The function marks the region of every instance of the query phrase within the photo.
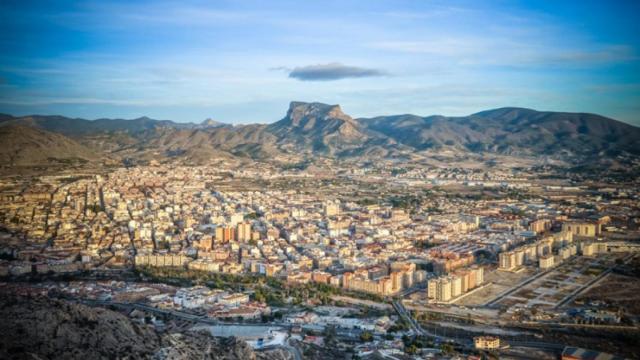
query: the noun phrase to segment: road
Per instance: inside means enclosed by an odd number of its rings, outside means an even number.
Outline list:
[[[551,350],[556,351],[564,349],[565,345],[561,344],[553,343],[540,342],[520,341],[508,341],[508,344],[513,347],[521,347],[534,348],[546,350]]]
[[[293,325],[293,324],[282,322],[256,323],[246,322],[222,322],[216,319],[213,319],[203,315],[198,315],[186,313],[181,311],[162,309],[151,306],[141,303],[124,303],[108,301],[83,299],[77,301],[90,306],[114,306],[129,311],[136,309],[156,314],[170,316],[183,320],[210,325],[215,325],[222,326],[227,325],[252,327],[253,326],[264,326],[281,327],[289,330]]]
[[[589,282],[583,286],[575,290],[561,301],[554,306],[555,309],[559,308],[572,301],[580,294],[586,291],[591,288],[595,285],[605,277],[611,273],[612,268],[610,268],[604,271],[594,279]]]
[[[140,303],[123,303],[107,301],[93,300],[78,300],[82,303],[93,306],[115,306],[130,311],[136,309],[162,315],[167,315],[180,319],[202,324],[224,326],[224,325],[245,326],[255,326],[264,324],[246,323],[236,323],[222,322],[203,316],[196,315],[174,310],[161,309]],[[472,341],[446,336],[439,335],[423,328],[404,306],[401,301],[393,301],[392,305],[398,315],[408,323],[411,329],[416,335],[427,336],[440,341],[447,342],[454,342],[468,348],[472,347]],[[508,341],[510,345],[516,347],[526,347],[550,350],[562,350],[565,345],[559,344],[542,342],[520,341]],[[301,360],[303,357],[299,349],[291,344],[291,338],[281,346],[294,356],[295,360]],[[359,331],[353,330],[343,330],[341,329],[337,331],[336,336],[352,340],[359,337]],[[289,330],[294,324],[279,322],[272,322],[264,326],[278,326]]]
[[[289,331],[295,324],[280,322],[270,322],[267,324],[239,322],[223,322],[203,316],[190,314],[180,311],[156,308],[142,303],[124,303],[108,301],[83,299],[78,301],[86,305],[93,306],[114,306],[129,311],[136,309],[156,314],[170,316],[179,319],[201,324],[220,326],[260,326],[279,327]],[[352,341],[358,339],[363,331],[355,329],[336,329],[336,337]],[[291,344],[289,338],[282,347],[291,352],[295,360],[299,360],[303,359],[299,349]]]
[[[393,308],[404,321],[409,324],[413,332],[419,335],[424,335],[424,331],[406,309],[403,305],[401,301],[393,301],[392,304]]]
[[[299,349],[295,346],[294,346],[290,343],[291,339],[290,337],[284,344],[283,347],[293,354],[295,360],[301,360],[302,358],[302,356]]]
[[[422,328],[420,324],[415,320],[400,301],[394,301],[392,304],[398,315],[410,324],[412,330],[419,335],[432,337],[437,340],[448,342],[453,342],[466,348],[473,349],[473,341],[470,339],[465,340],[457,337],[451,337],[438,335]],[[525,347],[556,351],[561,351],[566,346],[563,344],[542,342],[526,341],[507,341],[511,346],[518,347]]]
[[[425,287],[423,286],[414,286],[403,291],[396,295],[394,295],[400,298],[404,298],[406,296],[419,291],[425,290]]]
[[[241,323],[223,323],[213,319],[210,319],[205,316],[200,316],[173,310],[160,309],[141,303],[121,303],[108,301],[92,300],[81,300],[79,301],[85,304],[95,306],[115,306],[127,310],[136,309],[162,315],[167,315],[184,320],[190,321],[202,324],[224,326],[224,325],[245,326],[252,326],[261,325],[263,324]],[[290,338],[281,346],[291,353],[295,360],[302,360],[303,358],[298,348],[290,344]],[[280,326],[288,329],[293,325],[284,323],[269,323],[268,326]]]
[[[441,341],[453,341],[462,344],[459,340],[449,337],[438,335],[429,331],[424,329],[418,322],[410,313],[404,306],[401,301],[395,301],[391,303],[398,314],[398,315],[408,323],[415,334],[423,336],[428,336]]]

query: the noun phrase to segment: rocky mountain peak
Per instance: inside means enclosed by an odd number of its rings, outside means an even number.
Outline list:
[[[226,124],[215,120],[211,118],[207,118],[199,125],[202,127],[216,127],[225,126]]]
[[[466,116],[449,117],[441,116],[394,115],[355,119],[344,113],[339,105],[293,101],[283,119],[268,125],[256,124],[235,126],[208,119],[199,124],[174,122],[167,120],[83,119],[36,115],[21,117],[0,116],[0,140],[4,146],[0,150],[0,160],[17,165],[31,165],[47,163],[52,158],[67,162],[71,159],[99,160],[108,154],[117,154],[119,149],[136,149],[133,154],[141,159],[159,154],[206,162],[213,158],[243,156],[259,159],[272,158],[280,154],[322,154],[339,157],[384,156],[413,153],[417,156],[445,151],[455,151],[460,153],[501,154],[516,156],[531,156],[550,155],[573,161],[588,161],[601,158],[626,160],[640,155],[640,128],[594,114],[538,111],[511,107],[489,110]],[[41,131],[10,129],[1,129],[13,125],[24,125]]]
[[[315,122],[318,120],[324,121],[332,119],[337,119],[345,121],[352,122],[352,118],[342,112],[342,110],[339,105],[331,105],[315,102],[309,103],[294,101],[290,103],[290,107],[285,118],[290,125],[295,127],[302,126],[307,126],[312,123],[311,127],[315,126]]]

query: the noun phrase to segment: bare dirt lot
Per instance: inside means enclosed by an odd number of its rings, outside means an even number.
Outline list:
[[[611,305],[623,307],[629,315],[636,316],[640,316],[640,303],[639,299],[640,289],[640,278],[615,274],[611,274],[602,282],[577,298],[575,302],[577,304],[595,300],[604,302]]]
[[[467,306],[482,305],[493,299],[502,293],[512,288],[526,279],[531,276],[534,272],[532,269],[525,269],[517,273],[498,270],[487,272],[485,276],[485,283],[492,283],[483,288],[455,302],[455,304]]]
[[[550,308],[555,306],[575,291],[588,284],[623,255],[617,254],[607,254],[596,257],[576,257],[562,264],[545,275],[526,285],[499,301],[498,304],[506,308],[512,307],[516,305],[530,307],[536,305]],[[606,295],[607,298],[613,298],[609,295]],[[605,279],[604,284],[609,283]]]

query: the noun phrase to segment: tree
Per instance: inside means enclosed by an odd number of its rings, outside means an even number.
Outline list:
[[[418,349],[416,345],[414,344],[409,345],[411,346],[405,347],[405,352],[412,355],[417,353],[418,351]]]
[[[245,220],[252,220],[260,218],[260,215],[258,213],[254,212],[247,214],[244,217]]]
[[[448,343],[445,343],[441,345],[441,351],[446,354],[450,354],[454,352],[454,349],[452,345]]]
[[[403,342],[405,345],[406,346],[411,343],[411,340],[405,333],[401,338]]]
[[[264,294],[262,289],[256,289],[256,290],[253,295],[255,301],[257,302],[261,302],[263,303],[267,301],[267,296]]]
[[[538,314],[538,309],[534,307],[532,308],[531,309],[531,314],[534,316]]]
[[[364,342],[369,342],[373,339],[373,335],[369,331],[365,331],[360,334],[360,340]]]
[[[323,332],[324,340],[327,345],[331,346],[335,345],[336,339],[337,334],[335,326],[329,325],[327,326],[326,326]]]

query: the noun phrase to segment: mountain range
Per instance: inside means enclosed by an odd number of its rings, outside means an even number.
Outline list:
[[[0,159],[7,165],[34,165],[68,160],[95,161],[101,159],[140,162],[152,160],[167,161],[182,161],[189,164],[205,164],[215,159],[236,158],[248,158],[258,160],[297,160],[321,157],[344,159],[404,159],[429,156],[440,153],[503,155],[533,157],[543,156],[579,163],[607,158],[640,156],[640,128],[599,115],[584,113],[547,112],[512,107],[489,110],[462,117],[399,115],[355,119],[344,113],[339,105],[329,105],[320,103],[291,102],[286,115],[279,121],[269,124],[231,125],[208,119],[199,124],[150,119],[146,117],[131,120],[117,119],[85,119],[37,115],[17,117],[0,113]]]

